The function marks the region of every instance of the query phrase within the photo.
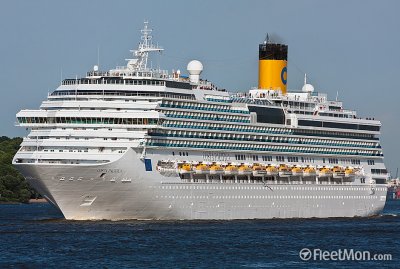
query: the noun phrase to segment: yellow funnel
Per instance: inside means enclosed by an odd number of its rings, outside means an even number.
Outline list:
[[[286,94],[287,74],[287,55],[288,47],[287,45],[268,43],[270,42],[264,42],[264,44],[260,44],[259,49],[259,82],[258,89],[281,90],[282,94]]]

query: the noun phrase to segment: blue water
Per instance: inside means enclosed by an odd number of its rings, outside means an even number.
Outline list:
[[[381,216],[366,218],[289,220],[200,221],[125,221],[119,222],[97,221],[65,221],[59,212],[48,204],[8,205],[0,205],[0,268],[379,268],[400,268],[400,201],[389,201]],[[333,261],[317,260],[302,261],[299,256],[299,251],[304,248],[327,250],[350,249],[380,254],[392,254],[392,261]]]

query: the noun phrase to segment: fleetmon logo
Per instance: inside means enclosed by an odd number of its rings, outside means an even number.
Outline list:
[[[284,85],[286,85],[287,81],[287,67],[284,67],[281,72],[281,80]]]
[[[303,248],[301,251],[300,249],[299,256],[303,261],[307,261],[311,259],[312,255],[312,254],[311,250],[307,248]]]

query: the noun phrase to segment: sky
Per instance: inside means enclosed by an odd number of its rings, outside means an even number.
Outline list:
[[[381,141],[384,150],[386,166],[394,175],[400,164],[400,126],[399,122],[400,112],[400,37],[398,30],[400,23],[400,1],[390,0],[375,1],[361,0],[333,1],[311,0],[297,1],[279,0],[275,1],[261,0],[213,0],[191,1],[187,0],[131,1],[116,0],[112,1],[79,1],[75,0],[63,1],[45,0],[27,1],[1,1],[0,18],[0,91],[3,95],[0,99],[0,136],[26,136],[26,130],[15,126],[15,114],[21,109],[36,109],[49,93],[59,86],[61,78],[73,78],[85,75],[98,61],[101,70],[111,69],[118,65],[125,65],[125,59],[130,57],[129,50],[137,47],[144,20],[148,20],[153,31],[154,42],[164,47],[165,51],[151,59],[151,66],[170,70],[179,69],[185,75],[187,63],[193,59],[200,60],[204,66],[202,78],[210,80],[218,86],[233,92],[244,91],[257,86],[258,66],[258,44],[263,41],[269,32],[276,40],[289,44],[288,63],[288,88],[294,90],[302,88],[304,73],[317,92],[326,92],[331,99],[339,98],[347,109],[355,109],[360,117],[375,117],[383,122]]]

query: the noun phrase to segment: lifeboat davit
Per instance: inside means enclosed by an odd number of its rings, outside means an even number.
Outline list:
[[[188,174],[193,173],[192,166],[191,164],[187,163],[183,163],[178,166],[178,170],[180,174]]]
[[[197,165],[195,169],[196,174],[209,174],[210,172],[210,167],[204,163],[201,163]]]
[[[281,164],[278,169],[279,172],[278,173],[280,177],[288,177],[292,175],[292,171],[291,170],[287,165],[283,164]]]
[[[210,168],[210,174],[216,175],[217,174],[222,174],[224,173],[224,169],[218,164],[214,163]]]
[[[265,167],[261,166],[263,165],[258,164],[254,164],[252,168],[253,170],[253,176],[257,177],[261,177],[266,175],[266,172]]]
[[[303,176],[308,177],[312,176],[316,176],[316,172],[315,168],[311,167],[312,166],[307,166],[304,170],[303,172]]]

